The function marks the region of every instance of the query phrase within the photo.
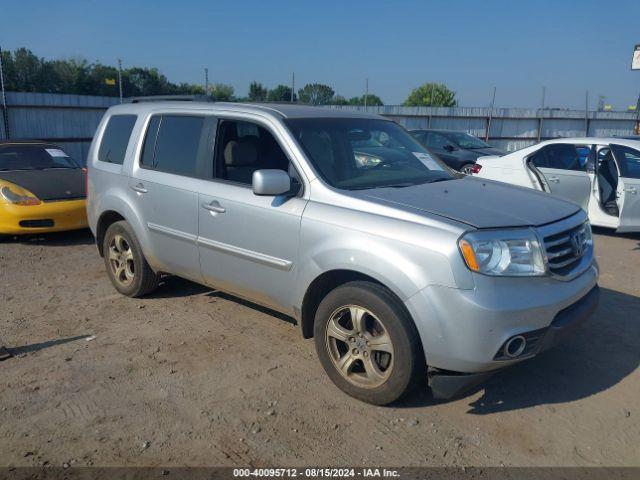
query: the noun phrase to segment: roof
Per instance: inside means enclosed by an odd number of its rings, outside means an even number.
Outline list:
[[[149,112],[164,108],[172,110],[184,108],[190,110],[204,110],[214,112],[219,111],[249,113],[256,113],[273,116],[280,119],[289,118],[360,118],[381,119],[385,118],[378,115],[359,111],[348,110],[348,111],[324,107],[285,103],[246,103],[224,102],[176,101],[145,101],[137,103],[127,103],[110,107],[110,111],[122,113],[134,113]]]
[[[426,132],[447,133],[468,133],[463,130],[443,129],[423,128],[419,128],[421,129],[411,129],[408,131],[415,132],[413,131]]]
[[[636,139],[631,139],[619,137],[569,137],[565,138],[558,138],[541,142],[541,144],[566,143],[581,144],[605,144],[614,143],[619,145],[623,145],[635,148],[640,148],[640,138]]]

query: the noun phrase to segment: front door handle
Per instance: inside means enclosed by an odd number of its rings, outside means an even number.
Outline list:
[[[201,206],[205,209],[215,213],[225,213],[226,209],[220,205],[218,201],[213,201],[209,203],[201,203],[203,204]]]
[[[636,193],[637,195],[637,189],[634,187],[627,187],[629,188],[624,188],[624,192],[628,192],[635,195]]]
[[[138,184],[129,186],[131,189],[139,193],[147,193],[148,191],[144,186],[142,183],[138,183]]]
[[[557,177],[550,177],[547,179],[551,182],[555,183],[559,183],[560,181],[561,180]]]

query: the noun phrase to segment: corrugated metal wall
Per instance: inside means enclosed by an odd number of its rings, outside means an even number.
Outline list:
[[[7,92],[7,97],[10,137],[15,138],[43,139],[57,143],[65,149],[69,155],[83,163],[86,159],[90,143],[96,128],[105,111],[109,106],[119,103],[119,99],[110,97],[39,93],[13,92]],[[4,124],[0,118],[0,139],[6,138]]]
[[[575,136],[584,136],[586,127],[590,136],[619,136],[632,134],[637,114],[626,112],[587,112],[576,110],[497,108],[491,112],[489,108],[463,107],[415,107],[393,106],[368,107],[348,106],[332,106],[337,109],[358,110],[384,115],[410,129],[435,128],[466,131],[481,138],[485,137],[489,125],[489,142],[508,151],[512,151],[536,143],[538,139]],[[109,106],[119,103],[119,98],[60,94],[7,92],[7,99],[11,138],[40,138],[59,143],[68,153],[78,160],[85,161],[92,136],[104,112]],[[3,121],[0,114],[0,139],[5,137]]]

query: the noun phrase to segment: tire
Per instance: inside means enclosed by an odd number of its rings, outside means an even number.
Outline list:
[[[346,393],[362,401],[376,405],[385,405],[399,400],[419,384],[426,382],[426,364],[422,347],[415,325],[399,300],[385,287],[371,282],[353,281],[334,289],[322,300],[316,312],[314,324],[314,340],[318,356],[325,371],[336,386]]]
[[[467,163],[469,164],[465,164],[460,168],[459,172],[464,174],[467,175],[472,175],[472,169],[474,165],[474,163]]]
[[[147,263],[139,243],[130,225],[125,221],[119,221],[110,225],[105,233],[103,244],[104,259],[107,272],[112,283],[118,292],[129,297],[141,297],[150,293],[157,288],[159,281],[159,275],[154,272]]]

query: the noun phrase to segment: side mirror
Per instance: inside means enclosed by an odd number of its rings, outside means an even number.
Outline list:
[[[443,147],[445,151],[451,152],[457,149],[456,148],[456,147],[450,144],[448,144]]]
[[[284,194],[290,191],[291,187],[291,179],[286,171],[277,169],[261,169],[253,172],[252,181],[252,187],[254,195],[276,196]]]

